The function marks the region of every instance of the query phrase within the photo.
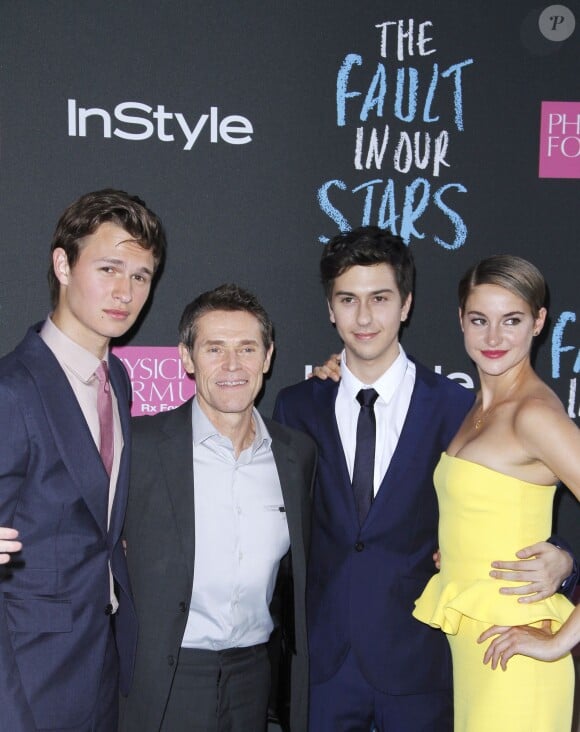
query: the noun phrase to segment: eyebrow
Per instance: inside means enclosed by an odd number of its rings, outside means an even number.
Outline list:
[[[526,315],[526,313],[522,311],[510,311],[512,312],[505,313],[500,317],[510,317],[516,315],[522,315],[522,316]],[[484,317],[488,317],[486,314],[480,311],[474,310],[471,310],[467,311],[468,316],[469,315],[480,315]]]
[[[226,339],[208,339],[203,341],[204,345],[222,345],[227,343],[229,341]],[[236,341],[234,345],[259,345],[259,341],[252,339],[241,339],[243,340]]]
[[[119,266],[126,267],[126,263],[124,260],[109,256],[105,256],[100,258],[95,261],[98,262],[102,262]],[[135,271],[145,273],[153,276],[153,271],[149,268],[145,266],[142,266]]]
[[[382,289],[375,290],[369,293],[363,293],[366,294],[375,295],[379,294],[388,293],[395,293],[395,290],[391,288],[380,288]],[[349,291],[343,290],[337,290],[333,295],[338,295],[359,296],[357,293]]]

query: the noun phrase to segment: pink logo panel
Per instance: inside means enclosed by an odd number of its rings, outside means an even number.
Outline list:
[[[543,101],[541,108],[539,178],[580,178],[580,102],[563,102]]]
[[[195,383],[184,370],[180,360],[177,347],[127,346],[113,348],[113,353],[122,361],[129,375],[133,389],[132,416],[151,415],[176,408],[195,393]]]

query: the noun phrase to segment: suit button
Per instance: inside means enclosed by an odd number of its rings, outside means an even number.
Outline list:
[[[175,663],[175,660],[174,656],[170,655],[167,658],[168,664],[171,668]]]
[[[357,542],[355,545],[355,550],[358,552],[362,552],[364,549],[364,543],[362,542]]]
[[[105,608],[105,614],[108,615],[112,615],[113,611],[113,607],[112,604],[109,603]]]
[[[187,609],[187,607],[186,603],[182,601],[182,602],[179,603],[179,608],[180,612],[185,613]]]

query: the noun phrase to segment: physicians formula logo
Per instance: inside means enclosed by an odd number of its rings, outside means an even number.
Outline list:
[[[195,383],[184,370],[176,347],[127,346],[114,348],[114,354],[121,360],[129,375],[132,385],[133,395],[132,416],[151,415],[174,409],[195,394]]]
[[[580,178],[580,102],[567,102],[543,101],[541,108],[539,178]]]
[[[192,150],[195,145],[202,142],[216,144],[243,145],[252,142],[254,132],[252,123],[244,116],[237,114],[223,114],[217,106],[213,106],[207,111],[186,114],[179,112],[168,111],[163,103],[154,107],[138,101],[124,101],[116,105],[112,111],[97,107],[82,107],[76,99],[68,99],[67,117],[68,121],[68,136],[73,137],[102,137],[108,139],[115,137],[125,140],[137,142],[154,138],[163,143],[177,143],[186,151]]]

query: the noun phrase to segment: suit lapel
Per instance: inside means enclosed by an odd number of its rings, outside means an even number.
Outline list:
[[[424,442],[423,437],[427,430],[431,430],[435,419],[432,413],[435,403],[435,395],[433,390],[424,378],[418,367],[416,378],[407,415],[394,453],[375,500],[369,513],[369,520],[372,520],[373,511],[377,512],[393,499],[397,492],[392,490],[392,486],[398,485],[400,475],[406,471]]]
[[[298,488],[300,480],[298,472],[300,468],[295,452],[289,444],[287,434],[280,428],[278,424],[264,418],[265,423],[272,440],[272,450],[281,486],[292,550],[294,557],[299,549],[304,552],[304,529],[302,521],[301,498],[301,492]]]
[[[335,414],[335,405],[339,384],[335,383],[328,387],[325,382],[315,382],[314,387],[314,401],[315,405],[314,416],[316,424],[312,433],[317,436],[321,450],[340,475],[340,479],[350,484],[348,469]]]
[[[190,577],[193,577],[194,567],[195,532],[193,465],[192,399],[170,413],[164,426],[158,448],[161,469],[171,501],[177,532]]]
[[[131,446],[131,434],[129,400],[129,382],[125,372],[118,370],[124,368],[113,356],[110,360],[110,378],[112,387],[116,397],[123,438],[123,450],[121,455],[109,528],[109,541],[113,547],[116,543],[121,533],[125,516],[128,493]]]
[[[339,384],[316,381],[313,385],[314,391],[314,418],[316,422],[312,434],[316,435],[316,439],[319,445],[319,470],[327,473],[332,477],[324,476],[325,483],[336,486],[332,500],[342,500],[351,521],[358,527],[358,519],[351,481],[335,414],[335,405]]]
[[[35,381],[50,431],[63,462],[104,535],[107,530],[108,487],[109,479],[79,404],[67,378],[52,352],[32,328],[18,349],[21,359]]]

